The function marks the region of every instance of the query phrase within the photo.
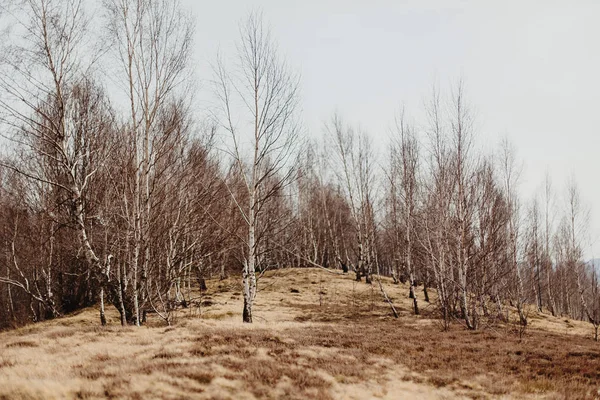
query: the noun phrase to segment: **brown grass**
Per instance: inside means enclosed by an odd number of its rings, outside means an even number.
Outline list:
[[[505,330],[490,332],[469,332],[455,326],[450,333],[434,329],[417,329],[413,326],[386,319],[375,324],[363,323],[330,325],[299,330],[296,334],[302,337],[304,341],[329,346],[326,338],[336,338],[336,347],[351,349],[358,355],[377,355],[388,358],[428,378],[427,382],[437,387],[453,386],[459,388],[462,381],[469,381],[478,376],[484,391],[491,394],[503,394],[511,392],[536,393],[555,393],[566,398],[594,398],[600,388],[600,355],[598,345],[587,338],[575,337],[566,342],[564,337],[550,333],[533,332],[522,340]],[[369,368],[367,359],[357,357],[357,368]],[[506,381],[515,382],[507,388]]]
[[[23,341],[18,341],[6,344],[7,349],[8,348],[15,347],[38,347],[38,345],[36,342],[25,340],[21,340]]]
[[[312,399],[355,398],[531,398],[598,398],[600,387],[600,346],[589,339],[591,328],[583,323],[556,318],[543,314],[533,314],[531,326],[522,339],[509,325],[491,325],[480,331],[470,332],[455,323],[448,332],[441,331],[437,322],[431,319],[434,308],[421,302],[422,317],[412,316],[406,286],[384,282],[401,315],[400,320],[392,318],[378,291],[363,283],[354,283],[351,276],[331,275],[315,269],[278,271],[261,278],[255,311],[255,324],[241,324],[241,303],[238,280],[211,281],[202,306],[179,311],[175,316],[176,326],[166,327],[157,319],[151,319],[147,327],[119,327],[116,311],[109,310],[109,327],[99,327],[97,311],[89,309],[69,317],[0,334],[0,399],[7,398],[125,398],[134,399],[157,398],[244,399],[261,398]]]

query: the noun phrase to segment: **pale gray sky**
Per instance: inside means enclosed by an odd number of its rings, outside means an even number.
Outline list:
[[[303,117],[307,128],[312,134],[320,134],[323,122],[335,109],[352,122],[359,123],[381,144],[386,140],[388,128],[400,106],[405,103],[407,111],[418,117],[433,82],[437,80],[443,89],[462,76],[466,84],[468,99],[475,109],[481,146],[490,147],[507,135],[516,146],[525,166],[521,181],[523,196],[527,198],[540,189],[546,170],[552,175],[556,192],[558,211],[562,211],[564,186],[568,177],[574,174],[579,184],[583,200],[591,209],[590,235],[593,246],[586,249],[586,255],[600,257],[600,148],[600,0],[531,1],[384,1],[318,0],[297,1],[267,0],[201,2],[184,0],[197,16],[196,56],[200,80],[211,78],[210,62],[214,62],[218,48],[227,57],[238,35],[238,23],[253,9],[261,9],[290,65],[302,74]]]

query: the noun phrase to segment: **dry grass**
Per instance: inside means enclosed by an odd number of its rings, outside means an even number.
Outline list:
[[[466,331],[457,324],[448,332],[441,332],[438,323],[430,318],[433,308],[422,303],[422,317],[412,317],[406,287],[385,281],[387,292],[397,303],[402,318],[393,319],[375,287],[353,282],[351,276],[332,275],[316,269],[279,271],[267,274],[261,281],[255,312],[255,325],[241,324],[241,296],[238,280],[210,281],[201,307],[177,312],[174,327],[166,327],[153,317],[145,328],[120,328],[117,314],[110,309],[108,327],[99,327],[97,310],[88,309],[69,317],[0,334],[0,398],[50,399],[55,398],[122,398],[137,399],[156,398],[243,399],[266,398],[304,399],[421,398],[598,398],[600,387],[600,346],[589,339],[591,328],[585,324],[533,313],[531,326],[522,339],[509,326],[497,325],[475,332]]]

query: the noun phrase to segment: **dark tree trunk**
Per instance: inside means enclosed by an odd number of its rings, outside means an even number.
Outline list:
[[[198,278],[199,288],[201,292],[206,292],[207,290],[206,282],[204,278],[202,277],[200,277]]]
[[[420,313],[416,297],[413,300],[413,306],[415,315],[419,315]]]
[[[252,311],[250,306],[245,299],[244,303],[243,312],[243,322],[246,323],[251,323],[253,322],[252,317]]]

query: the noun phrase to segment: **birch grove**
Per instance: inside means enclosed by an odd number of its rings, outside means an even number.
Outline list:
[[[288,62],[266,20],[255,11],[242,21],[234,51],[205,56],[213,61],[210,81],[201,87],[211,99],[210,106],[201,107],[195,102],[194,21],[181,2],[162,0],[106,0],[97,5],[83,0],[27,0],[2,2],[2,21],[8,25],[0,62],[0,132],[6,148],[0,159],[0,329],[48,319],[91,305],[99,309],[99,324],[110,324],[109,311],[116,310],[121,325],[142,326],[151,313],[167,324],[175,323],[177,309],[199,306],[208,278],[238,278],[244,300],[239,312],[243,322],[252,323],[262,310],[254,304],[260,293],[260,276],[270,269],[314,267],[337,273],[351,273],[358,287],[374,286],[397,318],[401,315],[386,292],[386,285],[404,284],[415,315],[433,309],[446,330],[454,323],[476,331],[488,322],[503,321],[526,327],[533,312],[589,321],[597,340],[600,323],[599,266],[589,262],[589,212],[573,178],[564,187],[546,175],[533,195],[524,197],[520,177],[522,162],[516,149],[505,139],[491,150],[478,127],[465,82],[460,81],[445,91],[435,86],[420,112],[404,110],[389,119],[389,132],[371,132],[360,124],[361,116],[323,110],[328,117],[317,131],[310,132],[302,123],[299,68]]]

